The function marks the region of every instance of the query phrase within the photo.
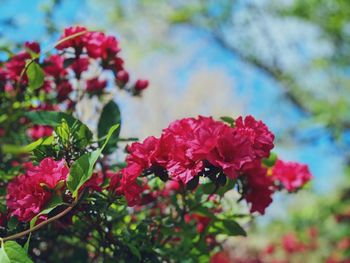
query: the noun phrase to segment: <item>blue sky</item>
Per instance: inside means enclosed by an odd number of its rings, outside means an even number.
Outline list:
[[[204,63],[211,67],[219,66],[229,74],[235,77],[239,95],[243,97],[254,95],[251,99],[247,111],[253,115],[264,120],[276,134],[278,138],[282,138],[287,127],[296,127],[308,118],[283,97],[281,87],[273,80],[257,69],[244,63],[232,54],[216,45],[209,36],[202,32],[180,28],[173,33],[192,41],[205,40],[205,52],[200,48],[178,71],[181,82],[186,83],[193,69]],[[338,178],[343,169],[342,160],[338,150],[325,130],[317,125],[311,125],[310,127],[301,129],[299,136],[306,137],[316,134],[316,139],[312,143],[298,144],[291,143],[288,147],[277,147],[276,152],[286,159],[308,163],[315,177],[314,188],[321,192],[327,192],[335,186],[329,183],[329,177]],[[27,40],[37,40],[46,45],[55,41],[55,39],[46,38],[45,34],[43,9],[48,2],[39,0],[25,1],[16,0],[8,1],[0,0],[1,7],[0,16],[1,20],[8,19],[16,19],[16,28],[0,25],[0,44],[5,44],[9,41],[21,42]],[[99,19],[104,12],[100,9],[89,6],[86,1],[72,0],[66,1],[55,11],[54,18],[58,25],[63,28],[68,25],[80,23],[84,24],[86,18],[85,14],[89,13],[89,19],[95,19],[99,27],[103,27],[103,20]],[[89,21],[90,25],[94,21]]]

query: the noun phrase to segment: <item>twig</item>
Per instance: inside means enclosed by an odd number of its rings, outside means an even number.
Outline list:
[[[17,239],[27,235],[35,231],[52,222],[62,217],[71,211],[77,204],[79,200],[79,198],[75,201],[68,207],[64,210],[58,214],[40,223],[32,228],[26,230],[16,234],[6,237],[2,238],[2,240],[6,242],[7,241]]]

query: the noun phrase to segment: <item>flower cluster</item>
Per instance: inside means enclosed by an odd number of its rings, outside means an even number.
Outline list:
[[[50,158],[44,158],[38,166],[27,165],[25,174],[16,177],[8,184],[6,200],[7,200],[8,215],[17,217],[19,221],[25,222],[29,221],[40,212],[51,199],[52,195],[55,191],[62,191],[69,171],[68,167],[66,165],[64,160],[56,161]]]
[[[112,91],[111,87],[116,86],[134,96],[140,95],[148,86],[148,81],[141,79],[136,80],[133,84],[129,84],[129,73],[125,70],[123,58],[120,55],[121,48],[118,40],[113,36],[107,35],[101,32],[91,31],[84,27],[80,26],[73,26],[65,29],[53,53],[49,54],[41,53],[41,48],[39,44],[35,42],[26,42],[19,53],[10,57],[7,61],[0,63],[0,100],[3,98],[20,101],[28,100],[28,95],[34,98],[30,103],[32,103],[28,110],[31,110],[32,104],[40,108],[44,105],[51,106],[52,109],[73,112],[77,103],[85,97],[91,97],[95,96],[100,97]],[[28,71],[29,65],[37,65],[44,76],[41,86],[33,90],[28,88],[29,84]],[[37,139],[42,137],[51,135],[52,131],[49,127],[37,125],[29,128],[27,135],[32,139]]]
[[[263,122],[255,120],[252,116],[236,118],[234,127],[208,117],[201,117],[195,118],[187,118],[171,123],[168,128],[164,129],[160,138],[148,137],[143,143],[134,143],[128,147],[127,167],[122,170],[122,177],[119,190],[124,193],[130,205],[136,205],[140,200],[140,195],[142,188],[137,182],[137,177],[149,174],[153,174],[165,181],[169,179],[177,182],[185,186],[189,189],[194,189],[199,183],[199,177],[206,177],[219,186],[225,185],[227,178],[240,181],[243,190],[242,194],[244,199],[251,204],[251,212],[257,211],[263,214],[266,208],[272,201],[272,194],[277,189],[275,180],[284,183],[299,178],[300,170],[293,170],[294,178],[289,173],[283,178],[283,173],[279,173],[274,176],[269,176],[269,171],[262,163],[263,158],[269,157],[273,144],[274,136]],[[304,180],[299,187],[308,180]]]

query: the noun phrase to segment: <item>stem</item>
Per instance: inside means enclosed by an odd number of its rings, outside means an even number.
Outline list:
[[[11,240],[17,239],[27,235],[35,231],[52,222],[62,217],[71,211],[76,205],[77,204],[79,199],[78,199],[75,201],[68,207],[64,210],[58,214],[40,223],[32,228],[26,230],[16,234],[3,238],[1,239],[5,242]]]

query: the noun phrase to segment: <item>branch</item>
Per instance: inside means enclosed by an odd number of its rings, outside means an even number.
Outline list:
[[[35,231],[52,222],[62,217],[68,213],[75,207],[79,200],[79,198],[64,210],[58,214],[40,223],[32,228],[26,230],[16,234],[6,237],[1,240],[6,241],[17,239],[27,235]]]
[[[221,46],[221,47],[238,56],[238,58],[245,62],[246,62],[262,71],[267,75],[275,79],[284,86],[285,94],[286,96],[292,103],[306,114],[311,114],[310,110],[299,100],[299,96],[293,92],[291,86],[295,85],[294,83],[292,84],[290,83],[294,82],[291,78],[284,74],[280,69],[271,67],[260,61],[251,56],[244,54],[238,49],[231,45],[225,41],[223,36],[216,32],[211,32],[214,41]]]

